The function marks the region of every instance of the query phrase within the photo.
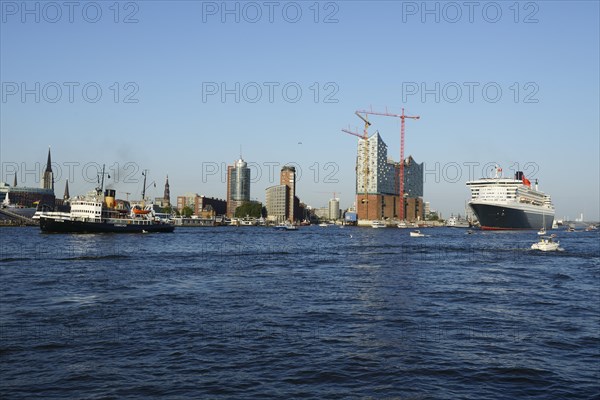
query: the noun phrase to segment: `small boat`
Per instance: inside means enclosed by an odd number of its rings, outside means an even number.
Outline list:
[[[279,230],[294,231],[298,230],[297,226],[294,225],[289,222],[284,222],[286,223],[279,224],[275,226],[274,225],[274,229]]]
[[[420,230],[414,230],[410,232],[410,237],[425,237],[426,235],[420,232]]]
[[[385,228],[386,226],[384,222],[376,220],[377,221],[373,221],[371,225],[372,228]]]
[[[319,226],[321,227],[325,227],[329,226],[327,223],[323,222],[324,223],[320,223]]]
[[[139,215],[143,215],[150,214],[150,211],[152,210],[143,210],[139,207],[141,206],[135,206],[130,210],[135,214]]]
[[[559,243],[560,242],[552,240],[554,239],[554,235],[550,236],[541,236],[538,242],[531,245],[531,249],[535,250],[546,251],[554,251],[561,250],[559,247]]]
[[[575,228],[571,227],[570,226],[567,230],[567,232],[575,232]]]
[[[397,224],[398,229],[399,228],[404,229],[408,228],[408,224],[407,226],[406,222],[402,221]]]
[[[548,234],[547,233],[545,228],[544,227],[538,231],[537,234],[541,236],[544,235]]]

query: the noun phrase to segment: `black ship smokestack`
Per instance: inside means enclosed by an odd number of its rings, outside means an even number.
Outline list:
[[[524,175],[522,171],[516,171],[515,176],[515,180],[523,180],[523,177]]]

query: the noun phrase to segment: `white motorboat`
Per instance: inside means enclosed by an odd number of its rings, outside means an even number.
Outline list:
[[[547,233],[545,228],[540,229],[537,233],[537,234],[541,236],[543,235],[546,235]]]
[[[410,237],[425,237],[426,235],[420,232],[420,230],[414,230],[410,232]]]
[[[535,243],[531,245],[531,249],[535,250],[546,251],[556,251],[561,250],[559,247],[559,242],[553,240],[553,236],[542,236],[537,243]]]
[[[386,226],[384,222],[377,220],[371,223],[372,228],[385,228]]]
[[[288,221],[285,221],[287,222],[275,226],[274,229],[279,230],[281,230],[294,231],[298,229],[297,226],[296,226],[292,224]]]
[[[405,221],[400,221],[397,225],[398,228],[404,229],[408,228],[408,226]]]

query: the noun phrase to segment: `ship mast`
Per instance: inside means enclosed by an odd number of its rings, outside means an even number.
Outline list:
[[[102,171],[101,176],[102,174],[102,178],[98,177],[98,182],[100,185],[100,186],[96,188],[97,194],[100,195],[102,194],[103,190],[104,181],[105,171],[105,164],[103,164]],[[110,175],[107,177],[110,178]]]
[[[143,171],[142,174],[144,177],[143,183],[142,198],[142,207],[146,206],[145,205],[145,200],[146,182],[147,171],[148,171],[147,169]]]

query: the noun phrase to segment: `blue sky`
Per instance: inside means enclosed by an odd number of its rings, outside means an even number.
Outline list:
[[[599,218],[599,84],[599,3],[595,1],[567,2],[475,2],[471,16],[464,2],[428,2],[424,11],[422,2],[362,1],[318,2],[226,2],[232,13],[224,14],[223,2],[177,1],[120,2],[117,16],[114,2],[82,2],[73,7],[72,17],[63,3],[1,2],[0,73],[2,84],[0,131],[1,180],[12,182],[12,170],[19,169],[19,184],[37,185],[36,163],[43,165],[50,144],[57,171],[56,193],[62,193],[66,176],[72,173],[71,194],[90,190],[96,165],[106,164],[118,179],[114,186],[121,192],[141,193],[140,172],[147,167],[158,185],[150,194],[160,197],[165,175],[169,175],[172,197],[190,192],[225,198],[224,166],[233,162],[241,151],[255,173],[250,196],[264,202],[264,188],[279,183],[268,172],[293,162],[301,172],[297,190],[302,200],[315,207],[323,206],[335,191],[345,208],[354,202],[356,139],[339,131],[342,127],[360,128],[354,110],[368,108],[421,115],[420,121],[407,121],[405,153],[426,164],[425,200],[445,214],[463,212],[469,193],[465,186],[471,172],[479,179],[490,164],[499,163],[507,175],[519,168],[540,181],[540,188],[552,195],[559,216],[577,217],[583,211],[587,220]],[[399,158],[399,121],[393,118],[373,117],[372,133],[378,129],[395,161]],[[222,99],[220,89],[230,90]]]

